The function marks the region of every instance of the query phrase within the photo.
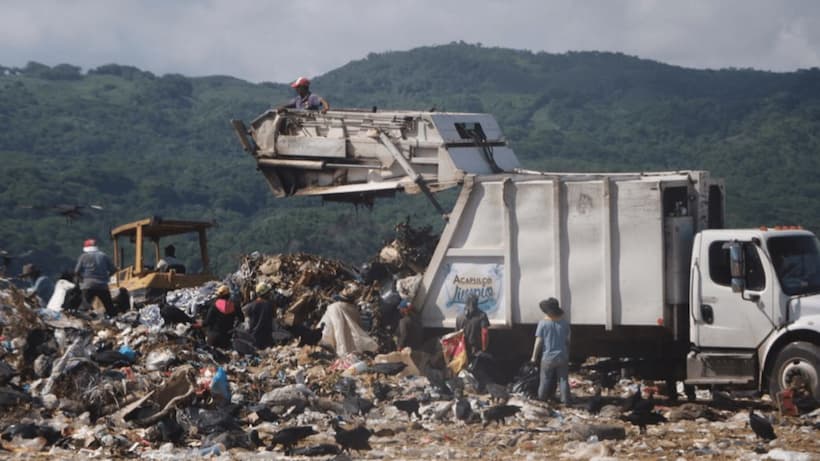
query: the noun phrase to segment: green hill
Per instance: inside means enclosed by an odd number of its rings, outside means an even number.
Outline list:
[[[391,233],[394,224],[410,214],[412,223],[442,225],[429,204],[421,196],[379,201],[372,210],[308,199],[273,200],[252,159],[242,152],[227,121],[233,118],[248,120],[292,95],[287,84],[253,84],[227,76],[188,78],[177,74],[157,76],[133,67],[112,64],[85,71],[68,64],[51,67],[32,62],[24,68],[0,68],[0,156],[4,178],[0,183],[0,247],[12,253],[34,250],[29,258],[55,272],[71,267],[87,235],[104,239],[111,226],[150,215],[180,218],[216,220],[220,225],[210,233],[212,256],[219,273],[235,269],[239,255],[256,250],[267,252],[308,251],[359,263],[371,256]],[[556,55],[455,43],[448,45],[370,55],[316,78],[312,87],[335,107],[368,107],[490,112],[495,115],[526,168],[559,171],[613,171],[704,168],[726,179],[728,223],[732,227],[800,223],[820,232],[820,183],[813,178],[820,164],[820,69],[775,73],[745,69],[697,70],[677,67],[620,54],[589,52]],[[102,204],[104,211],[91,210],[72,223],[54,213],[24,206],[61,204]],[[181,255],[195,252],[194,241],[178,243]]]

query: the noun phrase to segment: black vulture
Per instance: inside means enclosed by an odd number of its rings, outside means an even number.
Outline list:
[[[414,398],[403,400],[395,400],[393,403],[394,406],[400,410],[406,412],[408,415],[408,419],[412,419],[412,414],[415,413],[418,418],[421,419],[421,416],[419,412],[419,403],[418,399]]]
[[[334,420],[331,424],[335,431],[335,440],[342,448],[344,450],[349,452],[351,449],[359,451],[362,450],[370,450],[369,439],[373,433],[363,425],[359,425],[352,429],[344,429],[339,425],[338,421]]]
[[[760,438],[769,441],[777,438],[772,425],[767,419],[754,413],[754,409],[750,408],[749,413],[749,423],[754,433]]]
[[[273,437],[272,442],[268,449],[274,449],[278,445],[282,445],[286,452],[301,440],[309,436],[317,433],[312,426],[294,426],[282,429],[276,432]]]
[[[515,416],[521,408],[520,406],[503,404],[505,405],[496,405],[489,408],[483,412],[484,426],[487,426],[490,422],[495,421],[498,426],[502,422],[506,424],[506,418]]]

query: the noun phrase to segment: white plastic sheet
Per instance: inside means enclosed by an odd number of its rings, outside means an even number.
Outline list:
[[[339,357],[352,352],[357,353],[366,351],[373,352],[378,350],[378,343],[361,328],[360,323],[359,313],[355,306],[349,303],[339,301],[333,303],[328,306],[324,315],[320,321],[324,326],[323,334],[320,344],[331,346]]]

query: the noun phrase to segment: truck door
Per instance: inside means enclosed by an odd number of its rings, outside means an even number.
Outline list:
[[[774,328],[773,277],[770,270],[770,265],[761,263],[767,260],[759,248],[751,242],[742,244],[745,258],[746,289],[741,293],[733,293],[731,286],[731,277],[728,240],[717,239],[705,242],[701,246],[699,262],[700,296],[693,296],[691,308],[696,334],[693,339],[698,347],[705,348],[751,349],[758,346]]]

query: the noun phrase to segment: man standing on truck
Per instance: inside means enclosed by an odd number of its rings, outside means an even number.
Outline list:
[[[104,306],[107,317],[114,317],[116,313],[108,286],[110,276],[116,272],[116,268],[110,258],[97,247],[96,239],[87,239],[84,243],[83,252],[78,259],[75,269],[75,275],[79,281],[84,304],[90,309],[94,298],[99,299]]]
[[[539,302],[539,308],[547,315],[538,324],[535,335],[536,339],[533,349],[531,361],[535,363],[540,355],[540,377],[538,391],[538,398],[543,401],[554,398],[556,387],[556,377],[559,384],[561,403],[568,404],[570,400],[570,396],[568,376],[568,369],[570,330],[569,322],[563,317],[564,311],[560,308],[558,300],[553,297]]]
[[[305,110],[318,110],[324,114],[329,110],[329,105],[325,99],[316,94],[312,94],[309,88],[310,84],[310,80],[305,77],[300,77],[290,85],[295,89],[297,96],[287,104],[278,107],[277,111],[289,108]]]

